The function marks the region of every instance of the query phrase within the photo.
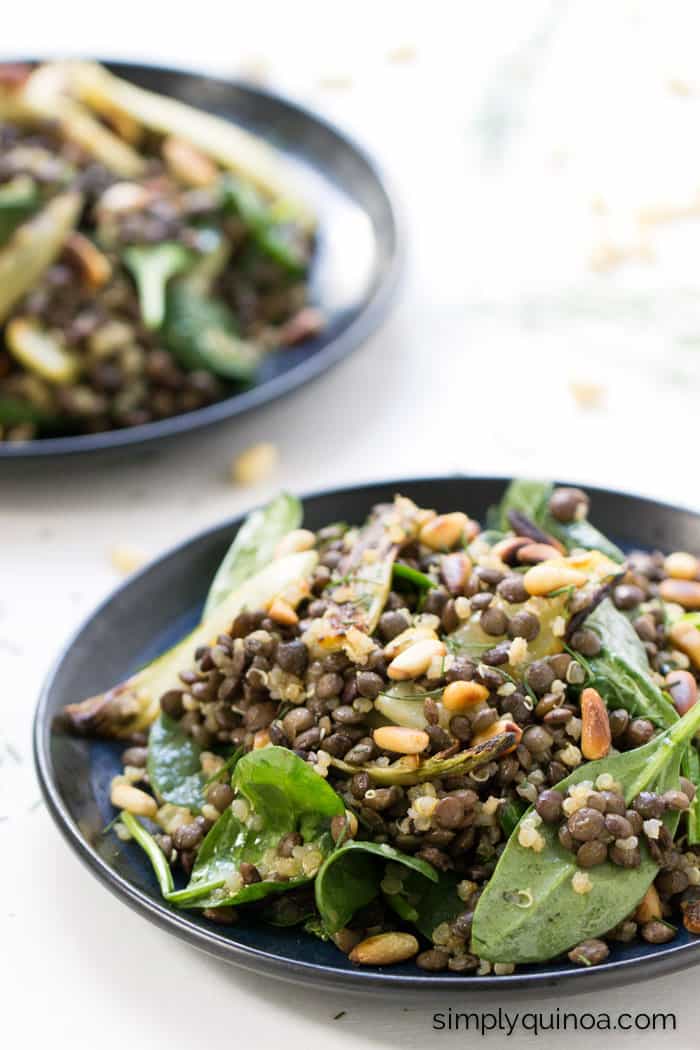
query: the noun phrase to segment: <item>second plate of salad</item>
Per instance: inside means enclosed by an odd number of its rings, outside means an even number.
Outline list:
[[[399,225],[383,179],[362,151],[319,117],[260,89],[173,70],[75,61],[0,65],[0,458],[54,455],[129,445],[182,432],[236,415],[305,383],[358,346],[382,320],[395,288],[401,251]]]

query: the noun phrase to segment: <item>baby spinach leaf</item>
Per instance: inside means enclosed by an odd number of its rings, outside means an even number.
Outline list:
[[[204,786],[207,779],[201,769],[201,748],[181,727],[179,723],[162,712],[152,726],[149,737],[147,769],[151,786],[158,797],[163,801],[199,811],[204,803]]]
[[[419,858],[403,854],[388,844],[352,841],[331,854],[321,867],[316,877],[315,888],[316,905],[328,933],[332,934],[345,927],[355,913],[378,896],[385,863],[392,862],[400,864],[432,883],[438,880],[438,874],[432,866]]]
[[[508,511],[516,511],[524,515],[543,530],[563,543],[569,551],[578,548],[589,550],[597,550],[618,563],[624,560],[623,552],[586,519],[565,523],[560,522],[549,513],[548,504],[554,487],[551,483],[527,479],[514,479],[508,487],[498,507],[490,512],[489,524],[506,531],[511,527],[508,518]]]
[[[499,822],[505,836],[509,837],[515,829],[528,807],[527,803],[523,799],[517,798],[507,799],[505,804],[499,808]]]
[[[256,819],[244,825],[229,807],[209,831],[199,851],[187,891],[197,893],[200,885],[220,880],[224,882],[237,872],[242,861],[257,865],[267,850],[276,847],[282,837],[290,832],[299,831],[305,843],[313,842],[325,857],[333,847],[329,828],[333,817],[344,813],[344,803],[322,777],[290,750],[279,747],[269,747],[248,753],[237,764],[233,779],[233,788],[250,803]],[[281,893],[309,881],[307,875],[284,882],[267,880],[245,886],[233,893],[220,892],[204,899],[197,897],[196,907],[213,907],[250,902],[272,894]]]
[[[246,519],[237,532],[232,544],[221,563],[208,592],[203,614],[204,618],[225,598],[245,581],[266,566],[274,557],[275,548],[284,535],[300,526],[302,519],[302,509],[300,501],[290,494],[281,493],[264,507],[253,511]]]
[[[166,346],[185,369],[192,370],[202,369],[233,380],[246,383],[252,381],[261,359],[261,351],[256,345],[243,339],[238,335],[235,317],[223,300],[211,297],[195,285],[183,280],[175,280],[167,290],[163,338]]]
[[[605,598],[586,619],[586,625],[597,632],[605,648],[630,665],[643,673],[648,674],[649,666],[647,655],[641,640],[627,617],[617,610],[610,598]]]
[[[579,870],[574,855],[564,849],[558,841],[557,826],[543,823],[537,828],[546,843],[540,853],[520,845],[517,831],[512,834],[491,878],[477,904],[472,933],[472,951],[491,961],[522,963],[551,959],[587,938],[600,936],[627,916],[641,899],[657,873],[657,865],[642,842],[641,847],[642,859],[639,868],[622,869],[607,861],[588,872],[593,888],[586,894],[575,893],[571,878]],[[688,741],[700,727],[700,709],[699,705],[671,727],[641,748],[582,765],[556,787],[563,791],[582,780],[595,780],[601,773],[609,773],[621,784],[628,804],[641,790],[652,789],[663,791],[677,785],[681,758]],[[673,833],[678,821],[678,813],[665,816],[666,827]]]
[[[393,566],[393,576],[394,580],[398,579],[406,582],[421,590],[429,590],[437,586],[437,582],[427,575],[403,563],[395,562]]]
[[[529,479],[514,479],[509,484],[497,508],[492,508],[488,524],[504,532],[508,532],[511,528],[508,516],[508,511],[515,510],[523,514],[536,524],[541,525],[542,519],[546,516],[548,503],[553,488],[552,483]]]
[[[122,811],[119,818],[131,835],[135,842],[142,848],[150,862],[159,884],[163,897],[171,903],[178,903],[186,891],[178,891],[174,889],[172,871],[165,856],[153,836],[147,831],[136,817],[127,811]],[[199,886],[198,891],[200,895],[206,895],[222,884],[218,881]]]
[[[588,684],[596,688],[609,707],[621,706],[634,717],[646,717],[662,728],[667,727],[677,721],[678,716],[674,705],[650,677],[650,670],[646,652],[629,620],[615,608],[612,602],[606,598],[586,620],[586,624],[597,631],[603,644],[601,654],[586,661],[594,679]]]
[[[412,878],[410,885],[406,887],[409,901],[411,901],[417,913],[415,924],[418,929],[428,940],[432,940],[433,931],[442,923],[451,922],[466,910],[466,904],[459,896],[457,890],[461,877],[451,872],[442,872],[437,881],[426,882],[424,878]]]
[[[682,774],[696,786],[696,794],[686,814],[686,829],[688,845],[692,846],[700,843],[700,755],[695,744],[691,742],[688,747],[682,761]]]

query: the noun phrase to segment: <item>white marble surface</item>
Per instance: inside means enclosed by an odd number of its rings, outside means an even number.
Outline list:
[[[340,121],[376,152],[395,179],[411,220],[411,257],[401,305],[384,329],[354,357],[306,390],[228,427],[122,461],[0,473],[0,897],[2,1029],[26,1033],[18,1045],[183,1048],[235,1040],[259,1046],[323,1047],[462,1045],[467,1035],[430,1032],[432,1010],[465,1003],[369,1002],[272,983],[214,963],[154,929],[109,896],[70,854],[39,802],[30,757],[30,719],[39,684],[56,652],[80,620],[119,581],[107,554],[115,544],[129,544],[152,556],[202,527],[247,508],[282,484],[297,491],[368,478],[422,472],[534,472],[608,484],[700,507],[696,472],[700,331],[697,198],[700,181],[698,14],[693,4],[542,2],[323,5],[314,2],[174,5],[121,2],[116,8],[67,1],[17,8],[1,49],[14,55],[55,52],[109,54],[261,76]],[[614,1046],[692,1047],[700,1019],[696,969],[676,977],[552,1004],[582,1010],[676,1010],[676,1034],[615,1033]],[[235,489],[226,477],[232,455],[260,440],[276,442],[282,455],[278,472],[256,489]],[[539,1046],[602,1046],[608,1035],[540,1035]],[[690,214],[663,227],[641,223],[639,213],[664,206]],[[599,407],[582,407],[571,390],[581,382],[599,388]],[[602,273],[590,261],[612,256],[626,259]],[[513,1048],[533,1045],[534,1036],[522,1032],[507,1041]]]

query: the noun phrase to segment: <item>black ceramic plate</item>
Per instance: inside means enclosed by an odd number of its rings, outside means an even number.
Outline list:
[[[413,990],[479,992],[527,989],[540,995],[565,985],[568,991],[585,991],[666,973],[700,961],[700,941],[683,932],[669,945],[630,944],[614,946],[608,963],[586,971],[566,961],[521,968],[515,975],[499,977],[460,977],[449,973],[429,974],[409,964],[390,969],[357,969],[333,946],[295,929],[278,929],[245,922],[226,929],[163,904],[151,870],[138,846],[120,843],[114,835],[98,833],[115,815],[108,798],[110,778],[120,770],[120,745],[74,739],[51,727],[54,717],[66,703],[96,693],[119,681],[181,637],[195,623],[212,576],[241,519],[203,533],[159,560],[131,579],[95,612],[67,647],[44,688],[35,721],[35,753],[40,778],[49,809],[71,846],[110,890],[154,922],[189,943],[223,959],[260,972],[295,980],[378,993],[401,988]],[[498,500],[505,484],[503,479],[457,478],[402,480],[322,493],[304,499],[305,522],[312,530],[337,519],[360,523],[375,502],[390,500],[398,490],[425,506],[444,511],[459,508],[482,520],[487,507]],[[636,497],[590,488],[595,523],[624,546],[697,550],[700,546],[700,515]]]
[[[313,379],[356,349],[379,326],[390,306],[397,286],[402,254],[402,231],[385,181],[373,161],[338,129],[314,113],[263,89],[195,73],[155,67],[107,62],[109,70],[148,89],[177,98],[196,107],[232,119],[277,147],[286,157],[301,189],[319,217],[318,242],[310,277],[312,302],[323,310],[328,322],[318,337],[267,356],[255,386],[208,407],[162,421],[93,435],[51,438],[16,444],[0,444],[0,461],[62,455],[127,447],[173,436],[229,419],[270,401]]]

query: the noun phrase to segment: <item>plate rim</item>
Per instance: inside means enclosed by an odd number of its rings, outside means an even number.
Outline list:
[[[183,76],[199,78],[242,91],[288,110],[340,140],[367,168],[386,201],[386,215],[389,219],[393,236],[393,250],[376,288],[365,302],[356,318],[325,347],[290,370],[246,391],[187,413],[129,428],[125,427],[94,434],[72,435],[21,442],[14,445],[0,442],[0,463],[102,453],[150,446],[154,442],[171,439],[234,419],[285,396],[316,379],[362,346],[385,322],[396,299],[405,269],[408,237],[406,215],[394,179],[370,150],[337,122],[285,92],[263,86],[241,77],[230,77],[189,66],[142,62],[110,56],[89,59],[108,67],[119,66],[126,70],[155,72],[168,76]],[[8,57],[0,53],[0,63],[51,61],[60,56],[46,55],[32,58]],[[82,57],[77,54],[59,57]]]
[[[281,957],[272,952],[232,941],[212,929],[204,929],[138,888],[118,873],[90,847],[72,818],[56,784],[50,750],[51,720],[47,710],[56,676],[84,630],[111,605],[120,594],[174,556],[224,530],[239,526],[248,511],[207,527],[173,545],[113,589],[83,619],[60,648],[44,680],[33,717],[32,732],[34,765],[44,800],[58,830],[87,868],[113,895],[160,928],[212,956],[252,972],[297,983],[309,983],[357,994],[386,995],[401,989],[432,995],[442,992],[493,996],[534,990],[543,998],[557,994],[564,986],[571,995],[627,984],[636,979],[647,980],[700,964],[700,940],[678,945],[662,945],[654,954],[644,958],[615,960],[595,967],[563,973],[549,970],[537,973],[490,976],[399,974],[377,969],[342,974],[323,964]],[[357,491],[407,485],[442,484],[453,481],[507,484],[512,476],[454,473],[442,475],[408,476],[366,481],[305,492],[298,497],[303,502],[323,498],[331,498]],[[585,484],[585,489],[593,496],[639,499],[662,511],[688,514],[700,521],[700,511],[628,491]]]

